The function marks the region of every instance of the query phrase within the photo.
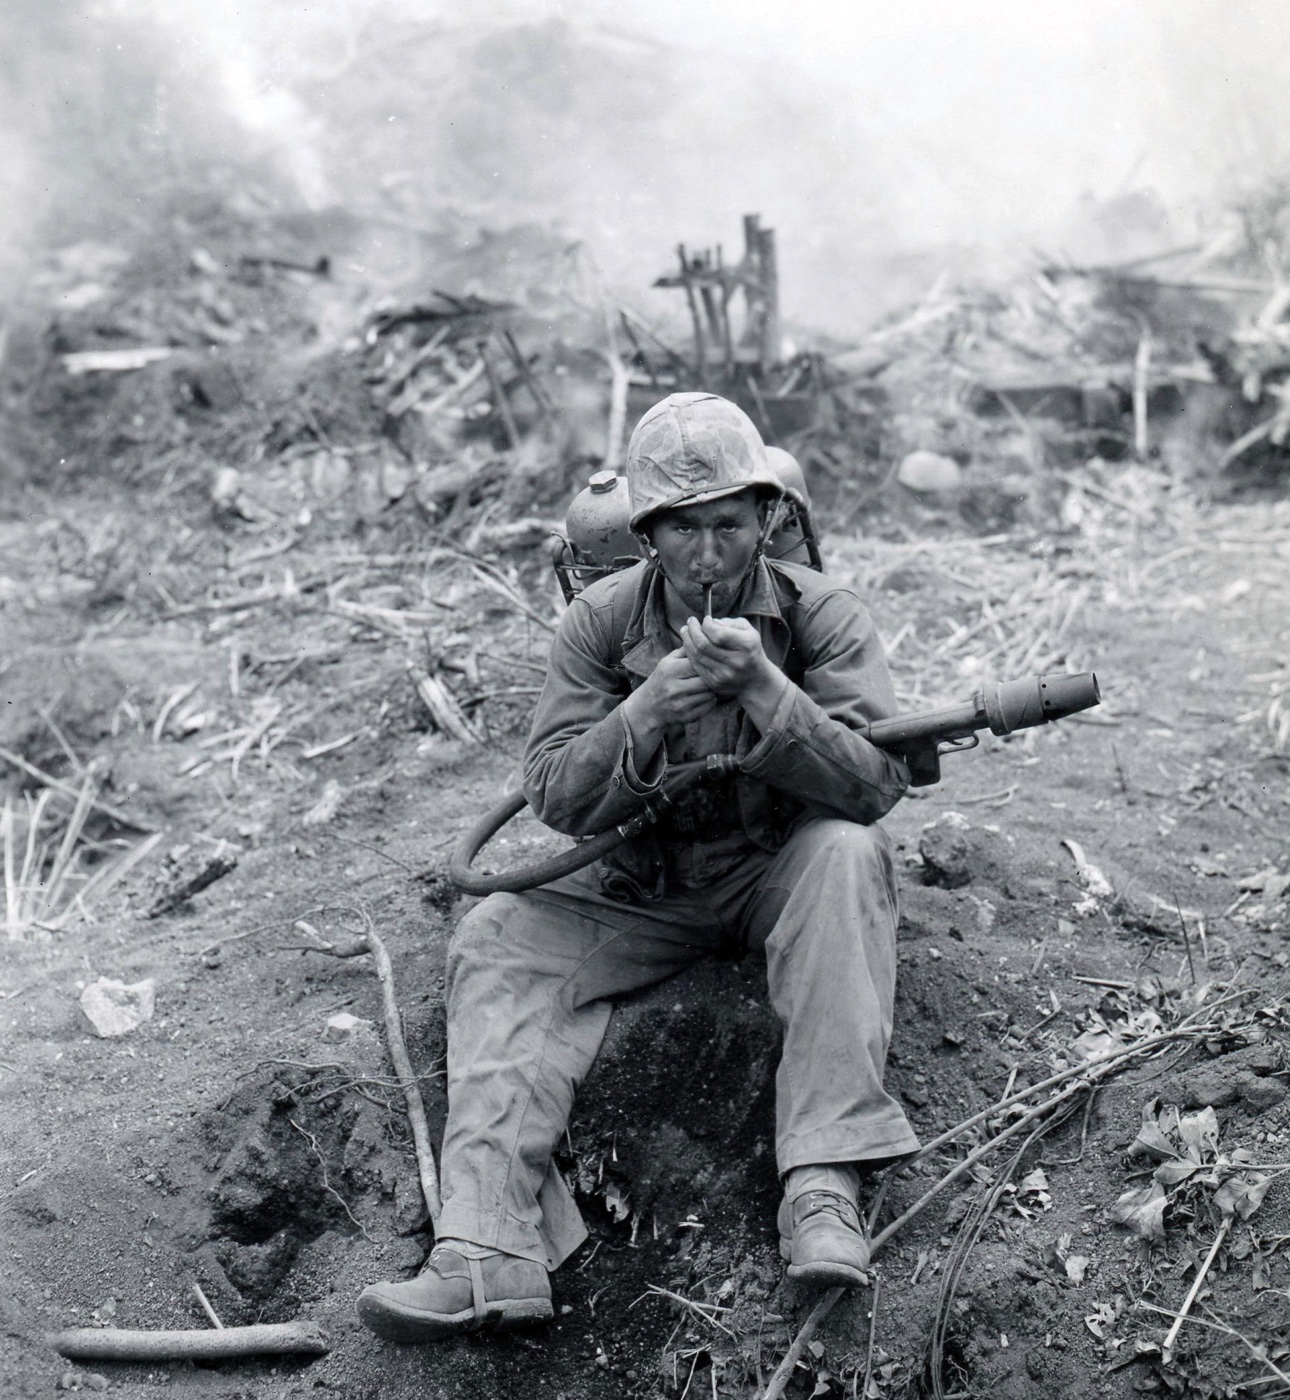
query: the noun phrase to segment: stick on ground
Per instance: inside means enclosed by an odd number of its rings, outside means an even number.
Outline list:
[[[287,1323],[188,1330],[152,1331],[111,1328],[75,1328],[49,1335],[47,1339],[51,1348],[72,1360],[156,1361],[161,1360],[208,1360],[265,1354],[295,1354],[324,1355],[331,1345],[316,1322],[299,1320]]]
[[[392,966],[387,948],[368,922],[366,936],[372,951],[382,989],[384,1016],[390,1055],[406,1101],[418,1166],[418,1173],[423,1195],[432,1221],[436,1227],[442,1209],[438,1181],[424,1105],[404,1039],[395,991]]]
[[[837,1303],[846,1290],[840,1286],[829,1289],[818,1300],[771,1379],[764,1393],[763,1400],[780,1400],[799,1360],[819,1324]]]

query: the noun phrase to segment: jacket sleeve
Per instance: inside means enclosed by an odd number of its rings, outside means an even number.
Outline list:
[[[801,685],[787,682],[770,726],[740,764],[744,773],[793,795],[819,813],[868,825],[886,814],[906,791],[910,779],[906,765],[869,742],[857,729],[896,712],[895,696],[881,644],[868,613],[854,593],[834,588],[808,609],[797,645],[805,662]]]
[[[636,771],[630,732],[619,707],[629,691],[625,681],[609,663],[610,639],[603,615],[576,597],[562,619],[552,648],[546,679],[535,711],[523,759],[524,791],[536,816],[545,824],[572,837],[595,835],[628,819],[640,810],[640,798],[658,789],[666,762],[661,748],[642,775]]]

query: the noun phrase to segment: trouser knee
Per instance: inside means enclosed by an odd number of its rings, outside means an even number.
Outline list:
[[[461,919],[449,942],[446,963],[446,980],[449,991],[458,979],[473,972],[497,968],[514,944],[514,937],[508,938],[508,932],[524,914],[522,898],[512,894],[501,893],[488,896]]]
[[[812,860],[841,861],[852,867],[877,874],[886,879],[894,878],[894,868],[890,841],[885,831],[879,825],[863,825],[842,819],[827,818],[810,822],[798,833],[798,840],[803,843],[804,851]]]

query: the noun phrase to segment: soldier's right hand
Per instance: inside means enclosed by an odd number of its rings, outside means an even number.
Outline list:
[[[635,721],[660,731],[670,725],[691,723],[709,713],[718,704],[718,698],[699,676],[683,649],[678,648],[661,659],[649,677],[624,703]]]

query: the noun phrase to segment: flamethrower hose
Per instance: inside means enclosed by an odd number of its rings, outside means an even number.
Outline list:
[[[528,804],[522,791],[510,794],[484,815],[463,837],[452,856],[449,873],[453,883],[467,893],[481,895],[497,892],[518,892],[546,884],[586,867],[637,834],[666,809],[700,782],[729,775],[738,770],[736,757],[724,754],[673,766],[665,779],[661,791],[627,822],[578,843],[570,849],[528,866],[495,874],[478,873],[470,867],[479,852],[499,830]]]
[[[573,873],[613,850],[627,838],[616,826],[555,856],[525,867],[502,873],[488,874],[474,871],[471,866],[479,852],[501,828],[527,806],[527,799],[521,790],[507,796],[484,815],[463,838],[454,852],[450,866],[450,879],[466,893],[481,895],[497,892],[517,892],[543,885]]]
[[[949,708],[873,722],[864,735],[876,746],[897,755],[961,738],[987,727],[998,736],[1045,724],[1099,704],[1100,693],[1096,676],[1091,673],[1050,675],[986,686],[970,701]],[[639,832],[699,782],[736,773],[739,764],[733,755],[712,755],[705,759],[672,767],[660,793],[627,822],[583,841],[556,856],[502,873],[475,872],[471,867],[482,848],[528,804],[522,791],[508,795],[487,812],[463,837],[452,855],[449,878],[464,892],[477,895],[528,890],[569,875],[600,859]]]

